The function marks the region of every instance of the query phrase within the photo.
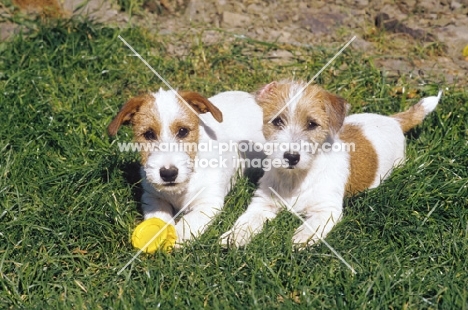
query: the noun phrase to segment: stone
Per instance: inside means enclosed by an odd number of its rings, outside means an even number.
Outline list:
[[[450,5],[450,7],[452,10],[456,10],[461,8],[462,6],[462,4],[456,1],[452,1]]]
[[[231,27],[240,27],[244,28],[251,23],[251,18],[247,15],[225,11],[224,11],[222,15],[222,26],[230,28]]]
[[[270,51],[267,55],[267,58],[271,61],[278,63],[285,63],[291,60],[294,56],[291,52],[284,50],[272,50],[274,51]]]
[[[359,37],[355,37],[357,38],[352,42],[351,47],[357,50],[368,52],[373,48],[373,44]]]
[[[301,18],[299,22],[301,26],[305,28],[313,33],[330,33],[336,30],[336,27],[341,25],[343,23],[344,17],[342,14],[334,13],[316,13],[306,12]]]
[[[4,22],[6,23],[2,23],[0,29],[0,41],[4,41],[15,34],[19,33],[21,28],[18,24],[11,23],[9,22]]]
[[[64,10],[71,14],[89,17],[91,19],[95,21],[103,23],[106,22],[110,22],[114,20],[118,17],[119,13],[116,7],[114,7],[112,3],[104,0],[92,0],[88,1],[78,0],[65,0],[63,3]]]

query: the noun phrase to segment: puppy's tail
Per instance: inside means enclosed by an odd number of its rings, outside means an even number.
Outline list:
[[[406,132],[418,125],[421,124],[425,117],[435,109],[440,99],[442,94],[442,90],[440,90],[437,96],[433,96],[424,98],[414,105],[407,110],[403,112],[398,113],[391,116],[399,122],[403,132]]]

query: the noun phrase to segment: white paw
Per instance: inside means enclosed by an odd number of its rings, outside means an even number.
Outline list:
[[[223,234],[220,238],[220,243],[225,246],[243,247],[248,244],[256,233],[257,232],[253,231],[250,225],[242,225],[240,226],[236,226],[232,229]]]
[[[190,228],[190,225],[182,219],[175,225],[177,236],[177,241],[176,243],[180,248],[183,243],[190,241],[194,236],[194,234]]]
[[[293,236],[292,241],[295,247],[304,247],[315,244],[319,241],[321,237],[320,233],[315,231],[311,231],[309,228],[304,225],[301,225],[296,231]]]
[[[227,247],[230,245],[231,231],[231,229],[220,236],[220,238],[219,242],[222,246]]]
[[[278,210],[266,207],[263,204],[258,207],[250,205],[245,213],[240,216],[236,222],[231,230],[227,232],[222,235],[220,240],[221,244],[230,246],[241,247],[247,245],[253,238],[257,234],[261,232],[266,221],[274,218]]]
[[[215,214],[214,212],[209,213],[207,212],[201,212],[193,211],[188,213],[181,218],[180,219],[175,226],[177,234],[177,242],[181,244],[192,240],[198,237],[206,230]],[[216,208],[212,210],[217,210]]]

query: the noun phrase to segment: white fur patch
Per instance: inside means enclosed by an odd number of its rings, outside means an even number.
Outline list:
[[[435,96],[427,97],[421,100],[421,103],[424,108],[425,114],[426,115],[427,115],[433,111],[436,107],[442,95],[442,90],[440,90],[437,96]]]
[[[142,169],[141,174],[143,178],[142,184],[144,191],[142,198],[142,207],[145,219],[156,217],[174,224],[176,228],[178,245],[200,235],[207,227],[211,220],[222,210],[224,203],[224,199],[230,188],[235,182],[236,168],[233,163],[238,155],[237,150],[229,151],[219,154],[219,147],[211,150],[197,152],[198,159],[226,159],[226,167],[218,166],[203,168],[193,166],[189,154],[183,151],[152,151],[149,155],[145,165]],[[263,142],[262,128],[262,112],[250,94],[243,92],[225,92],[208,99],[223,112],[223,122],[219,123],[207,113],[204,122],[199,123],[199,137],[198,146],[202,143],[215,145],[221,141],[227,142],[252,141]],[[178,142],[175,133],[171,132],[171,124],[178,120],[191,118],[184,117],[184,113],[193,113],[183,107],[174,92],[161,89],[155,93],[154,114],[161,126],[161,132],[158,137],[158,143],[167,143]],[[179,171],[173,185],[165,183],[160,176],[160,168],[168,168],[173,165]],[[176,224],[172,219],[175,213],[183,210],[183,215]]]
[[[153,94],[155,98],[155,108],[158,112],[162,126],[162,130],[160,140],[162,142],[175,142],[176,140],[173,136],[169,129],[169,127],[176,119],[181,117],[181,113],[184,113],[180,107],[180,104],[175,93],[171,90],[166,91],[161,88],[158,92]]]
[[[287,102],[289,111],[293,111],[296,110],[297,104],[301,101],[303,94],[302,90],[303,86],[302,84],[294,84],[289,88],[288,100]]]
[[[222,243],[238,246],[246,245],[262,228],[266,221],[275,217],[281,209],[282,201],[292,208],[295,214],[301,214],[303,223],[296,231],[293,237],[293,243],[302,245],[307,244],[312,244],[325,237],[341,218],[343,199],[350,172],[350,150],[341,151],[319,152],[313,155],[299,150],[300,160],[293,169],[276,168],[266,171],[254,196],[251,203],[232,228],[222,236]],[[357,114],[346,117],[344,123],[358,126],[374,148],[378,158],[378,165],[375,178],[370,188],[378,186],[382,180],[388,176],[394,167],[404,161],[405,151],[405,139],[399,122],[391,117],[374,114]],[[295,128],[294,112],[297,108],[299,100],[293,100],[289,106],[288,115],[292,118],[277,132],[269,136],[269,142],[277,142],[290,143],[307,140],[308,136],[303,134]],[[421,100],[427,114],[434,109],[441,96],[440,92],[437,97],[429,97]],[[289,96],[294,96],[301,84],[290,82]],[[270,155],[271,158],[282,158],[284,151],[278,151]],[[280,195],[281,199],[274,195],[271,188]],[[330,142],[340,143],[339,138],[334,141],[329,137]],[[361,144],[355,147],[363,147]]]

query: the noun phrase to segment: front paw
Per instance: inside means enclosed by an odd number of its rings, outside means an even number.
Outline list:
[[[264,214],[245,213],[237,220],[232,229],[222,235],[220,240],[221,244],[231,246],[238,247],[242,247],[248,244],[253,238],[256,235],[262,230],[264,222],[267,220]]]
[[[305,220],[301,226],[296,230],[292,239],[294,245],[301,247],[312,245],[324,239],[336,224],[341,218],[341,209],[340,211],[331,213],[327,212],[319,212],[315,213]]]
[[[183,244],[188,242],[192,240],[194,238],[194,234],[189,226],[183,219],[177,223],[175,227],[176,229],[177,234],[177,238],[176,247],[178,248],[182,247]]]
[[[321,235],[318,231],[313,231],[308,227],[306,225],[302,225],[297,229],[292,238],[293,245],[298,248],[304,248],[306,247],[314,244],[321,240],[322,236]]]
[[[225,245],[229,245],[237,247],[241,247],[246,245],[252,240],[254,236],[261,232],[266,221],[273,219],[276,215],[278,210],[261,204],[260,207],[251,205],[245,213],[241,215],[234,225],[232,229],[221,236],[221,244]]]
[[[248,225],[244,225],[239,227],[235,227],[223,234],[220,238],[220,243],[224,246],[242,247],[248,244],[251,240],[255,234]]]

